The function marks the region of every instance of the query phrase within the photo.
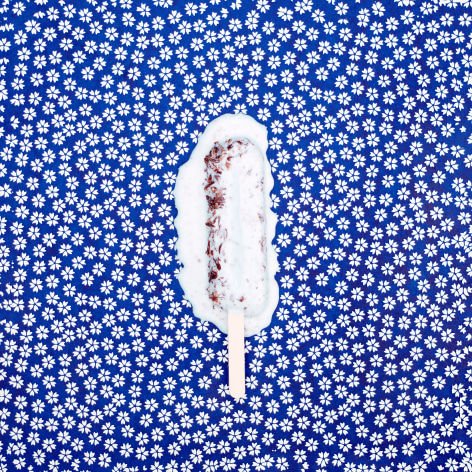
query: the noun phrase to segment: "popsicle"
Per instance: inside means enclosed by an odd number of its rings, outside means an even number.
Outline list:
[[[176,246],[179,258],[183,266],[178,276],[186,297],[192,305],[194,314],[203,320],[211,321],[228,336],[229,376],[230,394],[236,397],[244,396],[244,336],[253,336],[268,326],[278,303],[278,287],[275,277],[278,266],[276,253],[271,243],[275,235],[276,217],[270,208],[270,193],[273,183],[270,166],[265,154],[267,147],[267,129],[247,115],[228,115],[219,117],[209,124],[199,140],[188,162],[180,167],[174,193],[178,214],[174,222],[179,237]]]

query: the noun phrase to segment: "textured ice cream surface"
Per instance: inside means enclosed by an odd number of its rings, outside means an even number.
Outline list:
[[[254,144],[246,138],[239,138],[216,143],[205,158],[205,167],[206,183],[205,188],[209,217],[206,224],[209,228],[209,235],[207,253],[209,260],[209,279],[208,292],[211,300],[225,310],[233,309],[244,311],[245,316],[255,316],[263,310],[268,298],[267,273],[267,255],[265,233],[265,201],[263,191],[264,182],[263,167],[263,157]]]
[[[273,186],[273,180],[266,155],[267,145],[267,129],[246,115],[223,115],[209,124],[199,140],[188,162],[180,168],[174,192],[178,214],[175,221],[178,237],[176,246],[179,258],[183,266],[178,277],[186,297],[192,305],[194,314],[203,320],[211,321],[224,332],[227,333],[227,309],[243,310],[245,317],[245,335],[250,336],[258,333],[270,324],[272,315],[278,303],[278,286],[275,280],[275,274],[278,268],[276,253],[271,243],[275,235],[276,216],[270,209],[270,192]]]

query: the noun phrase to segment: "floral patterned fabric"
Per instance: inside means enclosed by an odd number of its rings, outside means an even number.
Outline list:
[[[0,471],[146,471],[161,472],[266,471],[472,471],[472,357],[471,304],[472,252],[471,109],[472,85],[472,6],[469,0],[322,1],[238,0],[5,1],[0,8]],[[227,393],[227,339],[213,326],[196,319],[175,277],[180,267],[175,250],[173,185],[180,165],[187,160],[201,132],[212,119],[227,112],[249,114],[269,128],[269,156],[274,176],[273,207],[279,218],[274,244],[279,258],[280,303],[268,330],[246,340],[247,396],[236,402]]]

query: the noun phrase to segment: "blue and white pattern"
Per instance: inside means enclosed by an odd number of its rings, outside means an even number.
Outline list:
[[[112,472],[321,471],[369,472],[472,471],[472,174],[472,4],[469,0],[286,1],[58,0],[5,1],[0,8],[0,225],[0,471]],[[175,251],[173,184],[180,164],[187,160],[199,134],[214,117],[227,112],[250,114],[269,128],[269,155],[275,180],[274,209],[280,218],[274,243],[279,253],[281,300],[270,328],[247,341],[247,397],[237,402],[228,395],[226,338],[216,328],[195,318],[174,275],[180,270]]]

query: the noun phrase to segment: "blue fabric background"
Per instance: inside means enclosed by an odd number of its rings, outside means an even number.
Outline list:
[[[246,1],[57,1],[2,2],[0,26],[0,248],[1,306],[0,337],[0,471],[265,471],[471,471],[471,205],[472,9],[469,1]],[[237,402],[228,395],[226,339],[216,328],[195,318],[174,275],[179,271],[175,248],[173,185],[180,165],[187,160],[200,134],[211,120],[224,113],[247,113],[267,126],[270,140],[268,154],[276,181],[272,198],[279,222],[274,243],[279,255],[281,299],[270,328],[247,341],[247,397]]]

